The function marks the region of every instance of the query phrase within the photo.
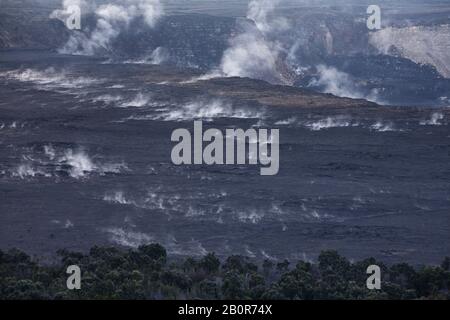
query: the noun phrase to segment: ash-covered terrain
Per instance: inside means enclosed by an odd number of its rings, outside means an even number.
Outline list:
[[[0,2],[0,216],[0,248],[17,247],[42,256],[50,256],[59,249],[86,250],[97,244],[133,247],[152,242],[162,243],[172,255],[241,254],[260,259],[314,259],[322,249],[335,249],[353,259],[375,256],[386,261],[406,261],[416,263],[439,263],[448,253],[450,191],[449,140],[450,92],[448,44],[448,5],[437,1],[424,4],[397,1],[383,4],[383,30],[371,31],[366,27],[367,7],[364,3],[314,3],[282,1],[231,2],[222,4],[194,1],[189,5],[174,1],[131,0],[123,3],[108,1],[65,1],[65,7],[58,1],[21,2],[4,0]],[[280,128],[280,174],[262,178],[255,166],[174,166],[171,161],[171,133],[178,128],[192,129],[194,120],[203,120],[206,128]],[[82,8],[82,30],[68,30],[64,23],[68,3],[78,3]]]

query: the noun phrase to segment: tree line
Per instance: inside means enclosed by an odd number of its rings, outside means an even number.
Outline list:
[[[393,264],[389,266],[373,258],[353,263],[335,251],[323,251],[315,264],[303,261],[292,263],[288,261],[275,262],[270,260],[256,262],[247,257],[234,255],[222,260],[212,253],[199,258],[168,259],[166,248],[158,244],[151,244],[128,250],[111,247],[94,247],[87,253],[72,252],[67,250],[57,251],[58,262],[50,264],[41,263],[20,250],[12,249],[6,252],[0,250],[0,299],[49,299],[53,300],[68,299],[216,299],[274,300],[354,299],[450,299],[450,258],[446,257],[440,266],[430,266],[414,267],[406,263]],[[367,276],[366,271],[369,265],[378,265],[382,272],[382,290],[368,290],[366,284]],[[82,284],[80,290],[68,290],[66,268],[72,265],[78,265],[82,271]]]

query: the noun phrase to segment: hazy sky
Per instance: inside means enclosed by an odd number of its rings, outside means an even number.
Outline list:
[[[383,7],[389,9],[406,10],[411,11],[412,7],[415,12],[422,7],[432,5],[450,7],[450,0],[357,0],[281,0],[277,7],[281,9],[310,6],[349,6],[356,7],[367,6],[371,4],[378,4]],[[251,0],[160,0],[163,4],[165,8],[165,12],[169,14],[174,13],[185,13],[190,12],[232,16],[245,16],[247,11],[248,4]],[[20,4],[26,4],[27,7],[43,5],[57,8],[62,6],[62,0],[0,0],[0,6],[9,7],[16,7]],[[120,0],[95,0],[98,3],[124,2]],[[94,0],[86,0],[88,2],[94,2]]]

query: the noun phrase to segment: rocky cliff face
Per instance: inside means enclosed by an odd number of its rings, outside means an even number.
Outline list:
[[[400,28],[387,28],[372,34],[370,40],[371,44],[384,54],[403,57],[420,64],[427,64],[433,66],[443,77],[450,78],[450,24],[442,24],[444,25],[426,26],[416,26]]]
[[[55,50],[66,42],[69,37],[69,31],[61,21],[48,18],[53,9],[49,1],[44,5],[38,1],[3,1],[0,2],[0,49],[48,49]]]
[[[65,43],[69,36],[68,31],[65,27],[62,22],[55,20],[25,22],[14,17],[6,15],[0,15],[0,48],[5,49],[46,49],[55,50]]]
[[[223,53],[228,46],[229,37],[236,31],[234,18],[222,17],[216,17],[204,15],[178,15],[174,16],[168,16],[163,19],[153,28],[148,28],[140,21],[135,21],[131,27],[125,32],[121,33],[119,37],[113,41],[112,46],[114,49],[113,56],[124,59],[129,58],[145,58],[152,54],[155,49],[159,48],[163,48],[164,62],[181,66],[188,66],[197,67],[201,69],[208,69],[220,63]]]

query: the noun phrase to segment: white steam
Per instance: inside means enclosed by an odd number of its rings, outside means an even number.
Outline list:
[[[118,174],[129,169],[125,163],[109,163],[94,161],[85,151],[80,149],[76,150],[70,149],[56,149],[51,145],[46,145],[41,155],[29,155],[23,156],[23,160],[21,164],[11,172],[11,176],[23,179],[41,177],[47,178],[65,176],[77,179],[87,178],[94,174],[101,175],[114,174]]]
[[[140,232],[131,231],[127,231],[122,228],[108,228],[104,229],[110,236],[110,240],[115,243],[122,246],[136,248],[143,245],[153,242],[153,237],[147,234]]]
[[[272,15],[281,0],[254,0],[249,3],[247,15],[247,19],[253,20],[259,30],[264,34],[269,34],[275,31],[285,30],[289,28],[289,24],[284,18],[276,17]]]
[[[166,121],[189,121],[197,119],[201,119],[205,121],[212,121],[213,119],[224,118],[249,119],[257,119],[264,118],[264,111],[241,107],[236,107],[229,103],[220,99],[214,99],[210,100],[197,100],[184,104],[176,106],[171,106],[165,109],[161,109],[162,113],[154,115],[146,116],[143,119],[150,119]],[[139,118],[133,117],[132,120],[140,120]]]
[[[275,32],[279,32],[288,29],[288,24],[286,19],[274,17],[273,13],[276,6],[280,1],[260,0],[252,0],[249,5],[247,17],[255,23],[242,25],[243,31],[239,34],[230,40],[230,46],[224,53],[221,63],[220,69],[225,76],[249,77],[253,78],[269,80],[272,82],[285,82],[277,71],[277,65],[282,48],[279,43],[269,40],[269,35]]]
[[[319,87],[323,92],[332,94],[339,97],[344,97],[356,99],[365,99],[369,101],[378,102],[378,92],[375,88],[367,95],[360,90],[352,79],[350,75],[344,72],[337,70],[336,68],[323,65],[317,66],[318,77],[312,79],[308,85],[310,87]]]
[[[427,120],[422,120],[420,123],[420,125],[434,126],[438,126],[442,125],[442,120],[444,119],[444,115],[443,114],[439,112],[436,112],[431,115],[431,119]]]
[[[326,119],[322,119],[318,121],[306,123],[305,126],[311,130],[314,131],[320,131],[326,129],[335,128],[339,128],[353,126],[357,126],[360,124],[356,123],[352,123],[351,119],[344,117],[340,116],[342,117],[327,117]]]
[[[154,27],[158,20],[163,14],[163,8],[159,0],[125,0],[118,4],[104,4],[95,8],[94,12],[97,19],[96,27],[88,35],[78,32],[74,34],[60,51],[60,53],[86,55],[93,55],[100,50],[110,50],[111,41],[115,39],[122,31],[126,29],[133,20],[137,18],[143,18],[146,24],[150,27]],[[66,1],[62,4],[66,7]],[[55,16],[58,13],[54,12]]]
[[[276,70],[277,50],[273,47],[271,43],[266,42],[262,36],[248,27],[248,31],[234,38],[230,41],[231,47],[225,51],[221,66],[223,73],[227,76],[232,76],[258,78],[262,78],[266,75],[275,74]]]
[[[170,59],[170,55],[168,51],[168,50],[163,47],[159,47],[152,51],[150,55],[142,57],[138,59],[133,59],[124,61],[124,63],[135,64],[144,64],[159,65],[164,63],[168,60]]]

